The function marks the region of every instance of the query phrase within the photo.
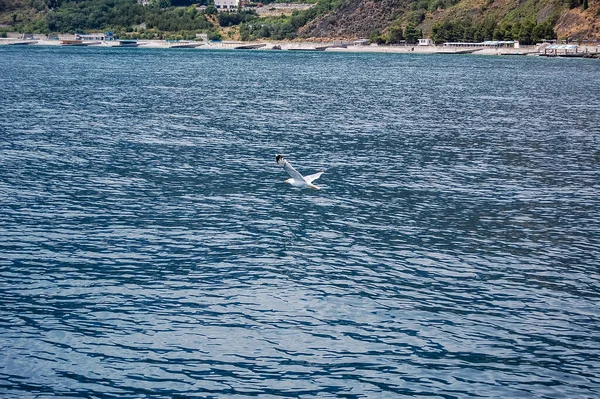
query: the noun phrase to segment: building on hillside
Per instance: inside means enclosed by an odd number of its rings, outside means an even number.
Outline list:
[[[228,11],[237,10],[239,6],[240,0],[214,0],[215,7],[216,7],[218,11]]]
[[[419,38],[418,45],[421,46],[431,46],[434,44],[432,39],[426,38],[421,38],[420,40]]]

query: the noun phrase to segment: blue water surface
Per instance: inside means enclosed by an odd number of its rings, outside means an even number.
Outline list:
[[[29,47],[2,46],[0,56],[0,398],[185,398],[189,397],[332,398],[596,398],[600,396],[600,70],[599,60],[435,55],[310,53],[293,52]],[[288,176],[274,161],[279,152],[305,175],[327,169],[317,183],[322,190],[297,189],[283,182]]]

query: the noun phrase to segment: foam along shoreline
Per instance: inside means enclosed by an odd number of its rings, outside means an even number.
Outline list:
[[[507,47],[485,47],[476,45],[458,47],[430,45],[426,46],[412,45],[362,45],[342,44],[338,42],[313,42],[279,41],[275,42],[265,41],[248,42],[234,41],[209,42],[191,41],[142,40],[126,39],[121,41],[117,40],[109,41],[82,41],[82,46],[105,47],[122,47],[163,48],[167,49],[176,48],[205,50],[203,49],[226,50],[270,51],[278,50],[339,52],[364,53],[395,53],[418,54],[464,54],[487,55],[547,55],[552,54],[556,56],[587,56],[600,59],[600,44],[594,45],[578,46],[574,53],[558,52],[550,53],[546,50],[548,45],[523,46],[519,48]],[[0,45],[39,46],[60,46],[71,45],[69,39],[61,40],[51,40],[40,38],[26,39],[14,38],[0,38]]]

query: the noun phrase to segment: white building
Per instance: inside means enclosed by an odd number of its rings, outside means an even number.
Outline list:
[[[432,39],[427,38],[423,39],[419,39],[418,45],[421,46],[432,46],[434,44],[432,40]]]
[[[214,0],[215,6],[216,7],[218,11],[226,11],[237,10],[239,5],[240,0]]]

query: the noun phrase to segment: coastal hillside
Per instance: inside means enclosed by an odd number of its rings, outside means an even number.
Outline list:
[[[44,0],[0,0],[0,27],[7,28],[14,27],[19,22],[24,20],[29,21],[41,18],[43,18],[47,10],[47,2]]]
[[[433,38],[436,42],[453,41],[474,41],[494,39],[515,39],[527,44],[540,40],[553,38],[596,41],[600,40],[600,0],[417,0],[347,0],[334,11],[312,21],[302,28],[302,35],[309,37],[362,37],[393,42],[399,31],[417,30],[417,34]]]
[[[136,0],[0,0],[0,35],[10,31],[30,33],[68,33],[112,30],[119,36],[147,39],[192,39],[199,33],[208,33],[210,39],[262,40],[327,39],[348,40],[364,38],[377,43],[415,43],[419,38],[426,37],[437,43],[452,41],[476,42],[487,40],[517,40],[523,44],[532,44],[551,39],[587,41],[600,41],[600,0],[308,0],[309,4],[289,12],[256,12],[265,9],[280,10],[269,4],[275,0],[267,0],[260,3],[245,3],[250,7],[233,13],[218,13],[211,0],[202,0],[194,3],[190,0],[151,0],[148,5],[139,4]]]

